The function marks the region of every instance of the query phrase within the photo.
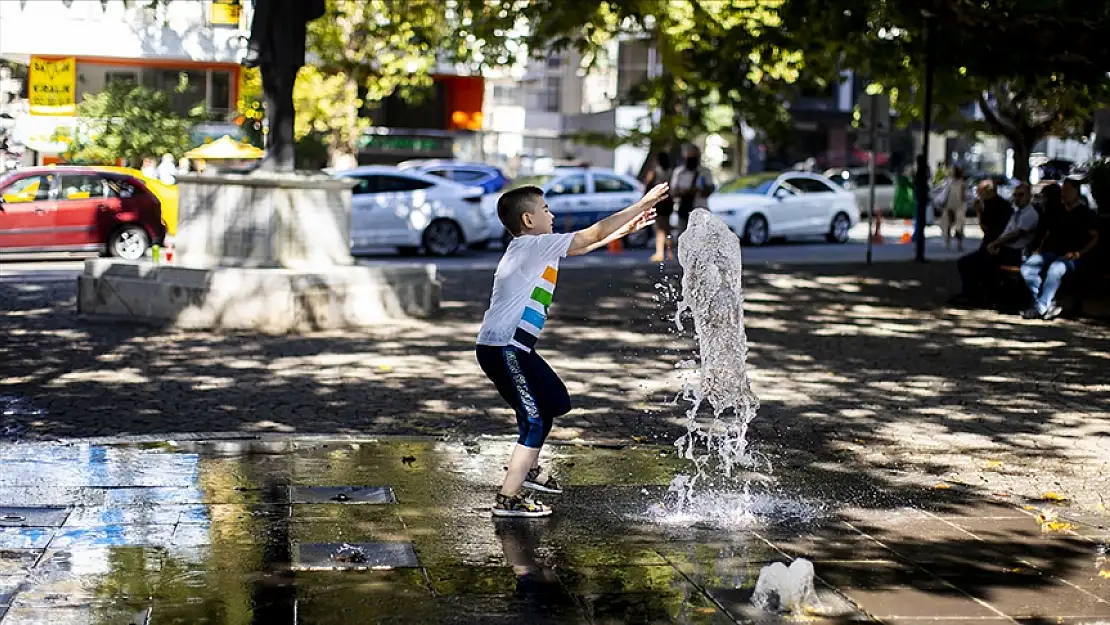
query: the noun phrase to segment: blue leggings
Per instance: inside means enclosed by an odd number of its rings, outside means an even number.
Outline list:
[[[541,448],[552,427],[554,418],[568,413],[572,406],[566,387],[558,376],[539,355],[510,346],[494,346],[478,345],[476,349],[477,360],[484,373],[494,384],[502,397],[516,413],[519,435],[518,444],[535,449]]]

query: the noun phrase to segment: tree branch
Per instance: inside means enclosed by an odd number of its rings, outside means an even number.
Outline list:
[[[1021,133],[1015,125],[1004,119],[994,110],[984,94],[980,92],[979,97],[979,106],[985,117],[987,122],[1007,138],[1013,140],[1020,138]]]

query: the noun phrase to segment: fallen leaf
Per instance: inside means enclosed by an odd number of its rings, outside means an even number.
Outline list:
[[[1010,494],[1008,493],[993,493],[994,496],[999,497],[1010,497]]]
[[[645,437],[637,436],[632,436],[633,441],[637,443],[643,443],[646,439]]]
[[[986,468],[997,468],[1002,466],[1004,464],[998,460],[989,460],[986,464]]]
[[[939,490],[946,490],[951,489],[951,485],[941,482],[936,484],[935,484],[933,488]]]
[[[1069,499],[1067,497],[1060,494],[1052,491],[1048,491],[1043,494],[1042,499],[1046,501],[1061,502],[1067,501]]]
[[[1049,532],[1061,532],[1073,530],[1075,529],[1075,525],[1062,521],[1050,521],[1042,524],[1042,531]]]
[[[1098,571],[1098,576],[1101,578],[1110,579],[1110,570],[1103,569]]]
[[[383,365],[379,365],[379,370],[386,372],[392,371],[392,367],[391,366],[386,364],[381,364]]]

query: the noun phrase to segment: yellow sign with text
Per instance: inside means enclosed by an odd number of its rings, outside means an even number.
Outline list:
[[[239,0],[213,0],[210,9],[210,21],[212,25],[231,26],[238,26],[241,14],[241,5]]]
[[[31,115],[44,115],[63,116],[76,114],[76,61],[73,57],[49,59],[41,57],[32,56],[30,61],[29,84],[29,105]]]

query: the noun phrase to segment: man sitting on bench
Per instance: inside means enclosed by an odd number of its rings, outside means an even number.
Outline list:
[[[1012,201],[1015,208],[999,234],[991,241],[987,241],[977,250],[960,258],[956,264],[962,281],[962,291],[949,302],[956,306],[984,306],[988,298],[996,296],[1001,280],[1000,267],[1010,265],[1020,265],[1037,232],[1039,216],[1031,201],[1031,193],[1029,184],[1022,183],[1013,190]],[[988,202],[1006,202],[993,193],[993,186],[981,185],[980,195],[988,195]]]
[[[1062,308],[1055,303],[1055,295],[1065,274],[1075,271],[1081,259],[1097,245],[1099,236],[1094,214],[1081,199],[1079,181],[1067,179],[1062,183],[1061,194],[1063,209],[1046,216],[1047,224],[1045,237],[1038,250],[1021,265],[1021,273],[1033,297],[1033,305],[1021,315],[1026,319],[1053,319],[1061,314]]]

